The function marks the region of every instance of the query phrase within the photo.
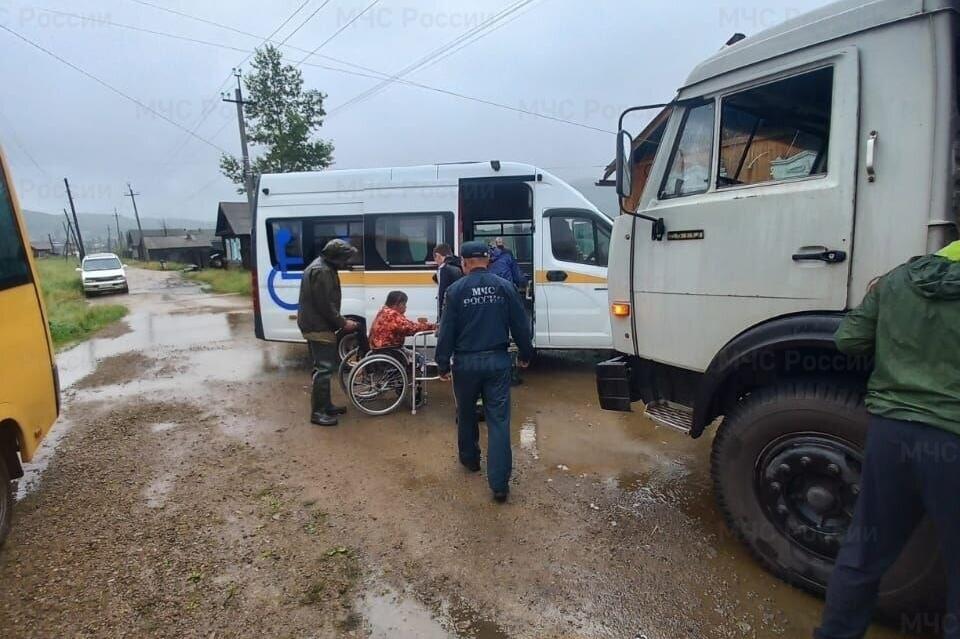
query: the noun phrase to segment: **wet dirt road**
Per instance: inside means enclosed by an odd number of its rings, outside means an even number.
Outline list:
[[[0,553],[0,635],[5,637],[104,636],[474,637],[484,639],[536,637],[807,637],[819,614],[821,602],[782,584],[759,569],[725,530],[713,505],[707,466],[710,444],[653,427],[638,414],[604,413],[596,405],[590,358],[542,356],[514,391],[515,482],[509,505],[493,504],[483,475],[469,475],[457,464],[449,387],[431,383],[428,405],[414,418],[405,411],[374,419],[350,412],[336,429],[313,428],[307,421],[309,368],[305,346],[258,342],[253,336],[249,300],[207,294],[173,274],[131,270],[130,314],[124,324],[57,357],[65,390],[63,416],[20,485],[13,533]],[[900,636],[877,628],[872,637]]]

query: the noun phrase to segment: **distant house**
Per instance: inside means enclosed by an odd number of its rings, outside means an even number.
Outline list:
[[[30,243],[33,256],[34,258],[50,256],[58,254],[55,249],[49,242],[37,242],[31,241]]]
[[[138,249],[139,254],[147,261],[162,261],[196,265],[202,268],[208,267],[213,246],[210,235],[205,235],[201,232],[193,231],[180,235],[152,236],[145,233],[140,242]]]
[[[216,230],[216,236],[222,238],[224,244],[225,258],[228,263],[240,264],[245,269],[250,269],[252,265],[251,244],[252,217],[247,202],[220,202],[218,208]]]
[[[211,229],[201,229],[169,228],[143,229],[142,233],[136,229],[126,231],[126,256],[144,261],[151,259],[145,255],[142,239],[148,237],[174,237],[183,238],[189,235],[195,238],[208,240],[213,250],[222,250],[222,244],[219,239],[215,237]]]

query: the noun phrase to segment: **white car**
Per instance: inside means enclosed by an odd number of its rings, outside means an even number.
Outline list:
[[[120,260],[117,255],[110,253],[88,254],[83,260],[81,266],[76,269],[81,275],[83,288],[85,295],[89,296],[94,293],[116,291],[128,294],[129,290],[125,270],[126,266]]]

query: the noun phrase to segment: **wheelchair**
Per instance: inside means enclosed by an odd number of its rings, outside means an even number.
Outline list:
[[[356,334],[356,346],[343,355],[338,370],[338,378],[342,388],[355,408],[369,416],[379,416],[391,413],[405,402],[409,403],[413,415],[426,401],[425,382],[439,379],[438,367],[435,362],[427,360],[424,354],[428,337],[434,335],[435,331],[418,332],[412,338],[412,346],[406,346],[377,349],[370,348],[365,325],[361,324]]]

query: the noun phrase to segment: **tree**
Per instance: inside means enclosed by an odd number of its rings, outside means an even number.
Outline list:
[[[244,114],[249,143],[263,151],[250,163],[253,174],[319,170],[332,165],[334,147],[332,141],[311,139],[314,132],[321,127],[326,114],[323,105],[326,95],[316,89],[304,90],[301,71],[292,65],[283,64],[280,51],[270,44],[256,51],[252,64],[253,72],[243,78],[250,102],[245,105]],[[241,159],[224,153],[219,161],[222,173],[240,186],[238,193],[245,193]]]

